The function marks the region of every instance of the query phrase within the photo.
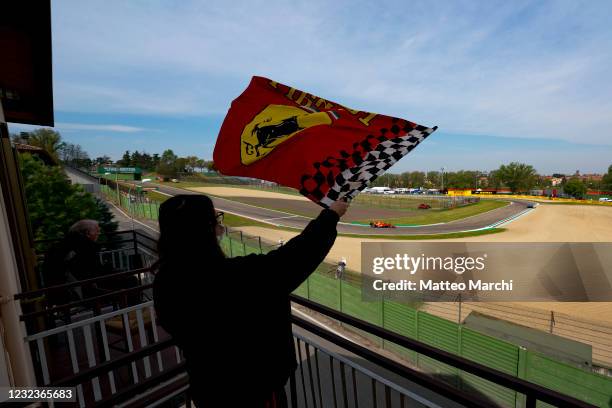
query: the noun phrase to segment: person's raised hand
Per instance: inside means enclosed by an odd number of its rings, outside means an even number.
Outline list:
[[[340,200],[333,202],[329,207],[329,208],[337,213],[339,217],[342,217],[346,212],[349,207],[350,203],[346,201],[342,200]]]

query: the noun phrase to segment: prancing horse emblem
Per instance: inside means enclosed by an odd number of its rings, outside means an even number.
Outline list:
[[[324,112],[311,112],[301,108],[293,106],[281,105],[269,105],[253,119],[250,123],[245,126],[241,135],[241,161],[243,165],[248,165],[264,157],[268,154],[277,146],[307,128],[319,125],[328,125],[332,123],[332,118],[337,118],[336,114]]]

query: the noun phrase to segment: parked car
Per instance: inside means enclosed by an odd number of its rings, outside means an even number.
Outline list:
[[[425,203],[421,203],[420,205],[419,203],[418,209],[430,209],[431,207],[430,205]]]
[[[370,227],[375,228],[395,228],[395,225],[381,221],[373,221],[371,222],[370,223]]]
[[[612,202],[612,198],[604,197],[600,197],[598,201],[601,202]]]

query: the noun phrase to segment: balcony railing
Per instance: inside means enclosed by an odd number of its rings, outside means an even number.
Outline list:
[[[14,296],[30,307],[21,318],[26,324],[28,333],[23,339],[30,347],[40,386],[76,386],[79,406],[153,406],[162,402],[178,405],[188,403],[188,381],[180,351],[157,323],[150,294],[153,275],[148,266],[84,281],[74,282],[20,294]],[[460,370],[483,381],[512,390],[519,395],[517,406],[535,407],[538,401],[562,407],[592,407],[592,405],[404,336],[296,295],[291,296],[294,305],[304,308],[312,320],[293,315],[295,345],[299,366],[287,385],[288,396],[292,407],[393,407],[416,406],[436,407],[459,406],[491,407],[498,405],[476,389],[461,389],[434,375],[427,374],[411,366],[400,358],[365,345],[355,333],[374,336]],[[48,305],[43,301],[51,292],[113,281],[127,276],[139,277],[139,285],[60,305]],[[144,248],[154,261],[154,244],[152,239],[139,238],[134,232],[134,243],[125,243],[127,249],[137,254]],[[340,331],[353,334],[345,336],[314,322],[317,316],[343,325]],[[117,260],[116,267],[120,269],[126,266]]]

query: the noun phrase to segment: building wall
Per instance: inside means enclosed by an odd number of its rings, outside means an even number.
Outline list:
[[[17,264],[13,247],[4,198],[0,188],[0,238],[0,287],[0,386],[34,386],[36,382],[33,370],[30,352],[23,339],[25,332],[24,324],[18,320],[22,312],[19,302],[13,300],[12,296],[20,291],[20,287],[17,269]]]

